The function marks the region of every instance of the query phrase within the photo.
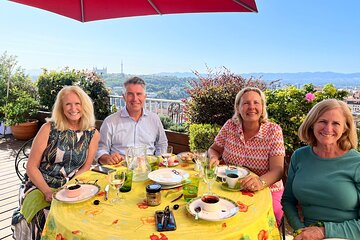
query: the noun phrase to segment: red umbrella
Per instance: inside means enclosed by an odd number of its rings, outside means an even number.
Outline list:
[[[213,12],[257,12],[255,0],[11,0],[11,1],[31,6],[49,11],[83,22],[91,21],[114,18],[160,14],[196,13]]]

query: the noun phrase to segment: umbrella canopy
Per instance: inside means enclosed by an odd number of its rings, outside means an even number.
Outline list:
[[[150,15],[161,14],[197,13],[214,12],[257,12],[255,0],[11,0],[11,1],[31,6],[49,11],[83,22],[115,18]]]

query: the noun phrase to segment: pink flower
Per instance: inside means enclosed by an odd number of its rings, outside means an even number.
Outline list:
[[[306,101],[311,102],[315,99],[315,95],[314,94],[310,92],[311,93],[307,93],[305,96]]]

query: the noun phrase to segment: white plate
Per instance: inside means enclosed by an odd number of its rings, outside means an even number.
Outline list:
[[[62,202],[71,203],[76,203],[84,201],[94,196],[100,191],[100,187],[98,185],[90,184],[80,184],[81,186],[81,192],[79,196],[72,198],[70,198],[65,195],[65,188],[62,188],[58,191],[54,193],[53,197],[57,200]]]
[[[179,184],[181,183],[183,179],[185,179],[189,177],[189,174],[185,171],[180,169],[174,168],[163,168],[150,172],[147,177],[155,182],[159,183],[162,185],[174,185]],[[174,173],[174,170],[178,172],[179,174]]]
[[[202,208],[200,212],[198,214],[199,219],[201,219],[209,221],[221,221],[232,217],[236,215],[239,211],[239,209],[236,203],[230,199],[223,197],[219,196],[220,200],[219,202],[220,206],[220,207],[219,211],[213,212],[208,212],[204,210],[202,206],[203,202],[202,203],[201,198],[202,196],[195,198],[188,202],[186,206],[187,211],[192,215],[194,216],[196,215],[195,208],[200,207]]]
[[[237,168],[237,173],[240,179],[241,178],[242,178],[248,175],[250,171],[245,168],[239,166],[235,167]],[[217,177],[226,178],[226,174],[225,172],[228,167],[225,165],[221,165],[223,166],[219,166],[217,170]]]

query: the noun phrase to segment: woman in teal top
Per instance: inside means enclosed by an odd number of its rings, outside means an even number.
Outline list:
[[[79,86],[65,86],[58,94],[53,109],[52,116],[49,122],[43,125],[34,139],[28,161],[26,175],[27,181],[25,185],[22,189],[20,211],[15,211],[13,216],[12,223],[14,232],[13,239],[40,239],[42,231],[53,195],[55,189],[61,187],[73,177],[89,170],[95,155],[97,149],[99,137],[98,131],[94,128],[95,120],[92,101],[84,91]]]
[[[333,99],[329,99],[316,104],[310,111],[299,129],[299,136],[301,140],[309,145],[295,151],[291,159],[286,186],[282,199],[283,209],[289,223],[295,231],[295,240],[305,239],[314,240],[328,238],[360,239],[360,154],[355,149],[358,143],[353,117],[348,107],[344,102]]]

